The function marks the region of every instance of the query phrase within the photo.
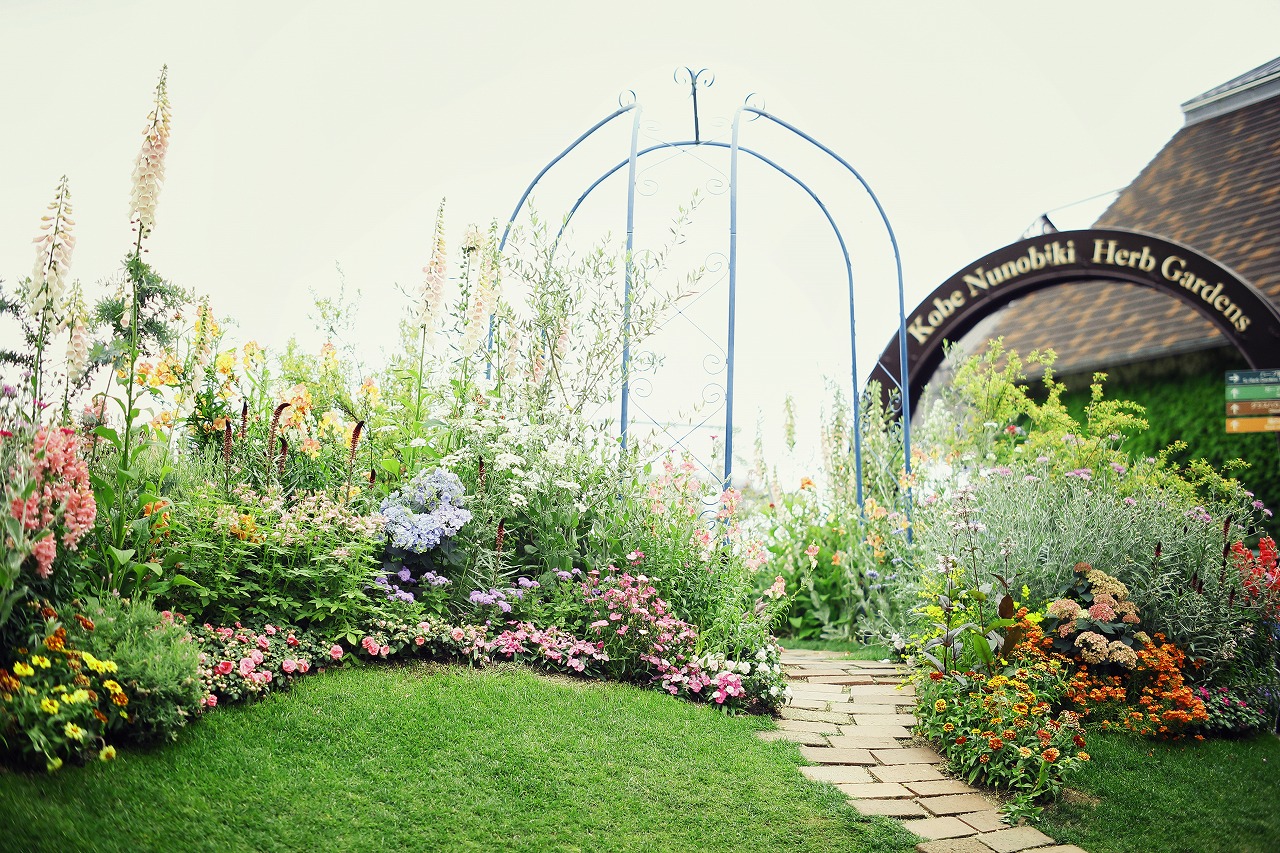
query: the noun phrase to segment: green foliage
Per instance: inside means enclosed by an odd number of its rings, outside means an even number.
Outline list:
[[[199,677],[199,648],[185,629],[170,616],[166,619],[150,602],[106,596],[86,603],[81,612],[92,624],[92,631],[85,622],[71,621],[69,634],[75,646],[100,658],[113,660],[118,668],[115,677],[129,695],[131,719],[127,734],[138,739],[176,740],[178,733],[200,709],[204,696]]]

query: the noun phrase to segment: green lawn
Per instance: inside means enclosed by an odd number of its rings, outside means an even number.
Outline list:
[[[1268,734],[1244,740],[1211,740],[1200,743],[1162,744],[1124,736],[1095,733],[1088,740],[1092,759],[1069,783],[1079,794],[1047,810],[1042,830],[1062,843],[1074,843],[1093,853],[1200,853],[1280,850],[1280,817],[1273,794],[1280,788],[1280,739]]]
[[[753,732],[771,724],[759,718],[733,718],[653,692],[622,685],[545,678],[515,667],[478,671],[423,664],[348,669],[306,679],[291,692],[254,705],[219,710],[187,729],[179,743],[147,750],[123,749],[115,764],[68,767],[53,777],[0,771],[0,848],[31,851],[112,850],[666,850],[911,851],[910,834],[884,819],[864,820],[835,789],[809,782],[798,773],[799,755],[793,744],[760,742]]]

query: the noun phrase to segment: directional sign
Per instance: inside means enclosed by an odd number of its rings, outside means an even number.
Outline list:
[[[1262,400],[1280,399],[1280,384],[1271,384],[1269,385],[1250,385],[1228,386],[1226,390],[1226,400],[1231,401]]]
[[[1226,415],[1231,416],[1280,416],[1280,400],[1249,400],[1247,401],[1235,402],[1227,401],[1226,406]]]
[[[1280,384],[1280,368],[1276,369],[1252,370],[1240,370],[1226,371],[1226,381],[1228,386],[1243,385]]]
[[[1226,433],[1280,432],[1280,417],[1240,417],[1238,418],[1229,418],[1226,422]]]

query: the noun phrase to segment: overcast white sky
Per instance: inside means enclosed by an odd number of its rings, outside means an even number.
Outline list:
[[[90,285],[113,271],[129,247],[127,204],[130,171],[158,71],[167,62],[175,121],[150,258],[162,275],[214,297],[216,311],[238,316],[243,334],[269,344],[316,334],[304,327],[310,292],[336,289],[335,262],[366,297],[361,332],[373,359],[398,301],[393,283],[416,284],[429,254],[434,207],[447,196],[452,245],[468,223],[506,219],[525,183],[575,136],[616,107],[617,92],[633,88],[644,106],[647,138],[673,140],[691,135],[688,91],[671,81],[676,66],[710,67],[717,82],[700,94],[704,136],[717,134],[747,93],[761,93],[769,110],[808,131],[855,164],[879,195],[899,236],[909,308],[955,269],[1016,238],[1040,212],[1126,185],[1181,125],[1180,103],[1277,55],[1280,2],[1071,3],[649,2],[623,5],[597,2],[224,2],[216,3],[0,1],[0,276],[9,283],[29,273],[38,219],[62,173],[70,177],[78,224],[73,274]],[[757,407],[775,413],[784,387],[813,391],[821,373],[848,375],[843,269],[835,242],[808,199],[768,172],[746,163],[741,174],[739,424],[752,424]],[[789,138],[756,123],[742,137],[798,173],[830,202],[857,255],[860,374],[865,375],[894,328],[896,301],[884,233],[846,176]],[[556,218],[590,180],[625,156],[628,127],[622,122],[548,179],[537,206]],[[694,186],[691,168],[649,172],[661,188],[641,212],[641,242]],[[619,179],[578,216],[581,237],[625,229]],[[713,196],[700,212],[691,242],[702,253],[726,250],[727,204]],[[1101,211],[1096,202],[1053,215],[1061,227],[1084,227]]]

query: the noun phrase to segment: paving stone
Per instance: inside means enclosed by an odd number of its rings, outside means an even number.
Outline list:
[[[850,804],[862,814],[867,816],[878,815],[901,818],[912,817],[926,817],[927,813],[915,801],[904,799],[852,799]],[[989,853],[989,848],[984,848],[983,853]]]
[[[1009,827],[1001,820],[1002,816],[1000,812],[994,809],[987,809],[982,811],[955,815],[960,819],[972,826],[980,832],[994,832]]]
[[[910,728],[915,726],[917,722],[916,716],[909,714],[865,714],[858,708],[851,706],[849,710],[853,710],[853,724],[858,725],[899,725]]]
[[[866,783],[840,784],[836,785],[842,792],[849,796],[860,799],[910,799],[911,794],[904,786],[894,783],[884,783],[868,782]]]
[[[976,790],[960,780],[940,778],[936,780],[913,780],[907,784],[914,793],[920,796],[937,796],[959,794],[978,794]],[[910,766],[923,766],[921,765],[905,765]]]
[[[860,668],[871,669],[881,669],[889,667],[896,667],[898,664],[887,663],[880,661],[858,660],[848,662],[853,666]]]
[[[845,670],[832,667],[799,667],[795,668],[787,668],[787,675],[792,678],[807,678],[827,676],[840,676],[847,675]]]
[[[944,759],[932,749],[926,748],[909,748],[873,750],[873,754],[882,764],[934,764],[941,763]]]
[[[900,688],[892,687],[888,685],[874,685],[849,685],[848,688],[851,695],[883,694],[887,693],[891,695],[915,697],[915,687],[908,685]]]
[[[827,738],[817,733],[781,730],[757,732],[757,736],[761,739],[768,742],[779,741],[788,741],[811,746],[825,746],[828,742]]]
[[[837,736],[833,735],[825,739],[831,747],[843,749],[891,749],[899,746],[898,742],[891,737],[883,736],[845,735]]]
[[[800,751],[804,758],[816,764],[835,765],[874,765],[876,762],[868,749],[856,748],[852,749],[844,748],[802,747]]]
[[[869,768],[871,773],[879,780],[885,782],[911,783],[946,780],[945,776],[933,765],[925,764],[905,764],[903,765],[877,765]]]
[[[792,696],[798,698],[832,700],[837,698],[844,702],[848,694],[843,692],[844,687],[837,685],[809,684],[791,683]]]
[[[846,701],[857,704],[870,704],[914,707],[914,697],[909,696],[905,697],[883,686],[875,685],[849,685],[848,690],[853,691],[860,687],[871,687],[879,692],[869,693],[859,693],[851,692],[847,694],[850,698]]]
[[[980,840],[998,853],[1013,853],[1030,848],[1037,848],[1053,844],[1054,840],[1040,831],[1028,826],[1019,826],[994,832],[984,833],[979,836]]]
[[[848,724],[847,719],[840,729],[840,734],[844,735],[878,737],[908,738],[912,736],[910,730],[903,726],[899,725],[867,723],[861,723],[856,725]]]
[[[867,685],[876,683],[872,676],[865,675],[846,675],[835,676],[810,676],[807,683],[812,684],[849,685]]]
[[[902,823],[903,827],[924,838],[931,840],[953,838],[964,836],[974,835],[976,831],[971,827],[954,817],[937,817],[918,820],[909,820]]]
[[[779,714],[785,719],[815,721],[842,724],[850,724],[850,715],[846,713],[829,712],[783,707]]]
[[[901,707],[914,708],[913,704],[909,703],[905,705],[882,703],[874,703],[862,701],[856,697],[846,697],[845,702],[848,706],[846,710],[852,713],[872,716],[893,715],[900,713],[897,709]]]
[[[804,766],[800,768],[801,773],[811,779],[818,781],[824,781],[838,784],[843,783],[873,783],[873,779],[866,769],[857,766],[837,765],[821,765],[817,766]],[[903,789],[906,796],[911,795]]]
[[[779,729],[794,731],[814,732],[820,734],[838,734],[840,727],[836,724],[819,721],[781,719],[775,722]]]
[[[1086,853],[1086,851],[1075,845],[1055,845],[1050,847],[1042,847],[1034,849],[1034,853]]]
[[[988,800],[978,793],[965,793],[937,796],[921,796],[919,802],[934,815],[943,816],[978,811],[988,808],[992,805]],[[915,794],[914,785],[908,785]]]
[[[825,699],[817,699],[797,698],[793,696],[787,703],[787,707],[809,710],[825,711],[829,710],[832,703]]]
[[[920,843],[915,846],[916,853],[991,853],[991,849],[973,837],[966,837],[942,839]]]

